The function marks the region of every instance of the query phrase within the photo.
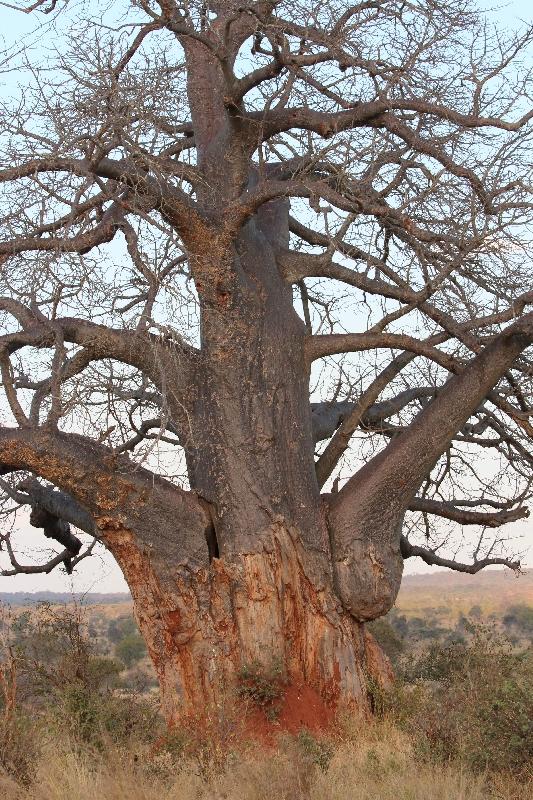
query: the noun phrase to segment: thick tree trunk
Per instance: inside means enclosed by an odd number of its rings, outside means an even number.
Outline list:
[[[387,680],[387,665],[356,619],[344,610],[334,588],[333,562],[324,504],[319,491],[314,466],[308,367],[304,353],[306,330],[293,307],[291,289],[279,275],[268,229],[287,236],[287,208],[266,208],[260,216],[246,225],[236,245],[225,249],[212,242],[199,249],[196,258],[196,281],[202,305],[203,361],[185,416],[177,406],[172,412],[181,416],[191,486],[209,511],[211,522],[203,560],[178,560],[176,553],[158,551],[166,532],[154,531],[154,548],[145,553],[132,536],[114,537],[111,545],[132,591],[138,620],[159,676],[164,712],[170,722],[184,714],[197,714],[236,690],[240,668],[257,662],[267,670],[275,663],[282,666],[288,685],[311,688],[331,710],[343,704],[367,710],[366,670],[373,669],[376,680]]]
[[[237,276],[222,301],[203,301],[203,331],[208,331],[198,392],[190,408],[192,435],[187,447],[191,487],[212,505],[219,555],[225,555],[262,550],[261,537],[271,523],[281,519],[297,528],[307,548],[322,556],[321,570],[329,571],[329,545],[314,468],[311,416],[308,394],[309,375],[304,352],[304,327],[294,311],[290,288],[283,285],[278,276],[265,275],[267,267],[276,268],[272,257],[261,274],[257,269],[258,263],[268,261],[258,241],[250,234],[245,257],[255,263],[256,275]]]
[[[203,343],[193,379],[180,366],[181,351],[170,350],[160,391],[164,391],[186,453],[192,491],[183,491],[107,447],[78,436],[41,428],[4,429],[0,442],[0,462],[41,475],[75,500],[94,521],[97,532],[119,563],[132,592],[136,614],[159,678],[164,713],[170,723],[218,704],[237,689],[240,668],[253,663],[282,666],[288,686],[313,691],[330,710],[344,705],[367,709],[366,673],[371,669],[376,680],[387,680],[387,664],[365,634],[359,618],[341,602],[325,505],[316,480],[309,389],[309,364],[305,355],[306,329],[293,308],[291,290],[277,270],[274,241],[287,239],[287,208],[267,207],[245,226],[236,243],[201,242],[194,256],[196,282],[201,302]],[[372,591],[365,601],[367,610],[373,603]]]
[[[289,244],[289,202],[282,199],[264,205],[233,231],[220,212],[258,180],[249,163],[255,137],[227,103],[225,70],[237,53],[242,32],[238,27],[232,31],[224,65],[209,45],[183,37],[188,69],[188,92],[198,158],[204,181],[197,195],[207,217],[196,229],[192,224],[183,236],[201,308],[201,345],[195,377],[187,392],[177,391],[168,375],[165,394],[185,452],[191,489],[199,498],[210,519],[203,556],[186,557],[164,545],[167,531],[161,529],[158,509],[150,548],[145,547],[146,531],[125,530],[108,536],[109,546],[120,563],[133,594],[137,616],[159,676],[165,713],[169,720],[201,710],[236,685],[239,669],[249,663],[281,664],[290,683],[311,687],[332,707],[342,703],[366,708],[365,672],[367,647],[361,625],[342,608],[334,588],[335,579],[326,516],[316,477],[309,391],[309,364],[305,355],[306,331],[293,306],[291,286],[279,272],[275,253]]]

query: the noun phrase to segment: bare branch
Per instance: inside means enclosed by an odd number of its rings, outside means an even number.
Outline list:
[[[441,557],[434,552],[426,548],[411,544],[402,534],[401,541],[401,552],[404,559],[416,556],[422,559],[427,565],[446,567],[453,570],[469,574],[475,574],[486,567],[498,565],[505,566],[517,573],[520,571],[520,561],[515,561],[502,557],[486,558],[477,560],[470,564],[461,563],[454,560]]]
[[[405,350],[417,355],[424,356],[450,371],[456,372],[459,366],[456,359],[439,350],[427,341],[423,341],[404,334],[374,333],[366,333],[338,334],[311,336],[307,344],[307,355],[310,361],[341,353],[354,352],[376,349],[390,349]]]
[[[0,570],[0,575],[4,577],[10,577],[19,574],[49,574],[57,567],[63,565],[68,575],[71,574],[76,566],[83,560],[92,555],[97,539],[95,539],[83,550],[73,558],[71,551],[67,549],[53,557],[43,564],[33,565],[29,565],[21,564],[17,559],[9,540],[7,539],[5,543],[8,552],[11,565],[11,569],[4,569]]]
[[[191,378],[191,369],[197,359],[196,350],[182,341],[166,341],[155,335],[139,330],[135,331],[119,330],[100,325],[86,320],[69,318],[57,319],[52,323],[41,316],[29,315],[15,301],[0,299],[0,309],[4,308],[24,320],[26,328],[22,331],[0,337],[0,350],[7,354],[11,354],[26,346],[42,348],[51,347],[55,344],[58,329],[65,341],[82,346],[86,351],[82,359],[82,365],[91,360],[110,358],[138,367],[158,385],[162,384],[162,371],[180,376],[185,390]],[[63,380],[74,373],[71,368],[64,371]]]
[[[528,518],[530,513],[528,507],[520,506],[514,509],[497,511],[498,512],[471,511],[459,507],[451,502],[438,501],[426,498],[416,497],[408,507],[410,511],[418,511],[431,514],[457,522],[462,525],[479,525],[491,528],[496,528],[521,519]],[[480,506],[484,503],[480,501]]]
[[[430,471],[453,437],[464,425],[492,388],[522,351],[533,342],[533,314],[528,314],[500,334],[477,356],[440,389],[436,398],[421,412],[410,426],[364,467],[358,475],[347,483],[335,501],[337,506],[342,506],[344,498],[359,490],[354,488],[372,472],[374,490],[380,495],[380,486],[387,486],[387,492],[393,497],[399,491],[407,506],[424,477]],[[417,453],[416,461],[412,456],[413,452]]]
[[[152,503],[156,503],[160,514],[166,519],[167,535],[181,551],[183,557],[198,558],[206,546],[205,528],[211,525],[206,508],[193,493],[181,490],[148,470],[132,463],[125,455],[116,455],[108,448],[85,437],[41,428],[32,430],[1,428],[0,433],[0,463],[3,471],[29,471],[52,483],[82,508],[74,507],[73,512],[80,521],[81,508],[94,519],[99,536],[111,551],[120,546],[120,531],[126,528],[155,545],[150,518]],[[70,514],[68,501],[63,494],[57,495],[42,491],[32,483],[21,485],[49,506]],[[116,486],[121,486],[122,497],[117,497]],[[59,519],[54,512],[44,511],[54,519]]]
[[[382,404],[374,405],[381,392],[412,359],[413,355],[409,353],[404,353],[397,357],[385,368],[360,397],[358,401],[346,415],[339,428],[318,460],[316,466],[317,479],[320,487],[322,487],[332,472],[348,446],[352,435],[361,423],[367,418],[377,416],[380,421],[393,414],[406,403],[421,395],[410,392],[408,396],[399,397],[396,402],[392,401]],[[423,396],[427,396],[427,390],[423,390]]]

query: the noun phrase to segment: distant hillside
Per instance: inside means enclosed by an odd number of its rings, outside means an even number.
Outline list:
[[[422,614],[426,611],[440,610],[444,615],[455,616],[469,613],[473,606],[478,606],[484,615],[501,613],[510,606],[521,604],[533,606],[533,568],[516,577],[510,570],[487,570],[474,575],[451,572],[441,572],[426,574],[405,576],[395,606],[405,615]]]
[[[510,606],[520,604],[533,605],[533,568],[517,577],[508,570],[491,570],[472,575],[449,572],[439,572],[405,576],[396,604],[397,609],[408,616],[431,611],[450,618],[469,613],[472,607],[479,606],[483,614],[500,614]],[[61,604],[71,602],[73,597],[83,605],[114,606],[127,606],[132,603],[129,593],[96,593],[76,594],[49,592],[30,593],[26,592],[10,593],[0,592],[0,603],[16,607],[34,605],[39,602]]]
[[[127,603],[131,603],[131,596],[127,593],[72,593],[50,592],[32,592],[0,592],[0,603],[14,607],[27,606],[32,606],[42,602],[53,604],[63,604],[72,602],[73,598],[78,602],[84,605],[113,605]]]

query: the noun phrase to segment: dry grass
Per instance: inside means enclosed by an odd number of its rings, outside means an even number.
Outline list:
[[[0,796],[6,800],[138,800],[429,800],[525,800],[532,796],[533,782],[526,786],[507,776],[489,780],[483,776],[474,776],[457,765],[435,765],[418,763],[410,738],[388,721],[365,722],[352,718],[342,724],[333,738],[323,742],[307,737],[280,739],[276,748],[261,751],[256,745],[244,746],[239,752],[227,753],[223,764],[218,757],[211,761],[205,751],[200,759],[193,754],[175,758],[165,751],[154,756],[142,750],[134,751],[109,750],[104,757],[53,743],[45,744],[37,769],[36,781],[24,790],[0,774]],[[317,757],[317,753],[328,754],[325,761]]]
[[[468,643],[431,648],[408,665],[412,675],[388,694],[371,687],[376,715],[371,721],[348,713],[326,737],[318,738],[305,730],[298,736],[280,736],[274,748],[245,741],[252,723],[257,737],[259,722],[243,723],[241,698],[237,707],[233,691],[228,691],[226,704],[215,707],[198,721],[168,732],[149,701],[107,688],[102,660],[92,656],[89,647],[73,647],[71,640],[48,638],[42,661],[18,659],[19,675],[4,666],[3,695],[0,699],[0,800],[525,800],[533,797],[533,773],[531,769],[532,653],[513,653],[481,625]],[[272,689],[252,674],[245,699],[264,711]],[[282,719],[269,721],[270,730],[281,730]],[[15,685],[26,689],[16,705]]]

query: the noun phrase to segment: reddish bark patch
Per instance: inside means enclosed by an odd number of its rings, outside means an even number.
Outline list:
[[[245,735],[258,740],[268,746],[273,745],[280,733],[296,734],[305,729],[313,733],[325,732],[333,725],[335,716],[333,708],[325,702],[315,690],[306,685],[291,685],[286,688],[280,701],[280,708],[274,719],[269,719],[268,713],[259,708],[249,708],[245,721]]]

